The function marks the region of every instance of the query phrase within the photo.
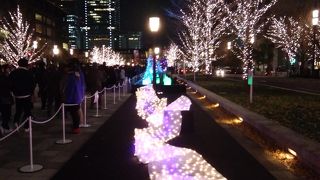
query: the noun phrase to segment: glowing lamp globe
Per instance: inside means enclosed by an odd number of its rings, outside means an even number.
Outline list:
[[[160,18],[158,17],[150,17],[149,20],[149,27],[151,32],[158,32],[160,28]]]

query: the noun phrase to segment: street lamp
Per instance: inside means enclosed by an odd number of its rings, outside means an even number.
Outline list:
[[[319,24],[319,9],[318,11],[317,9],[312,11],[312,18],[313,34],[313,56],[311,66],[311,77],[313,76],[314,68],[315,68],[316,58],[316,26],[320,25]]]
[[[74,53],[74,49],[70,48],[72,49],[69,50],[70,52],[71,57]]]
[[[53,57],[59,54],[60,50],[59,52],[59,49],[57,45],[54,45],[53,50]]]
[[[160,18],[158,17],[150,17],[149,20],[149,27],[151,32],[158,32],[160,28]]]
[[[155,33],[159,31],[160,27],[160,18],[158,17],[150,17],[149,20],[149,27],[151,32]],[[153,84],[154,89],[156,90],[156,59],[155,55],[153,57]],[[154,53],[155,53],[156,47],[154,50]],[[160,52],[160,49],[159,50]]]

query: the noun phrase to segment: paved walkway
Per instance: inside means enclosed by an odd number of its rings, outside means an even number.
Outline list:
[[[38,125],[33,125],[33,148],[34,164],[41,164],[44,168],[40,171],[32,173],[22,173],[17,170],[21,167],[30,164],[29,153],[29,134],[23,131],[22,128],[20,132],[16,133],[0,143],[0,180],[41,180],[50,179],[71,157],[87,140],[91,138],[102,125],[109,120],[111,115],[127,100],[130,95],[128,94],[124,96],[121,93],[120,100],[116,96],[116,104],[113,104],[113,93],[107,93],[107,110],[100,109],[99,114],[103,115],[99,119],[92,116],[96,114],[96,109],[88,109],[87,115],[87,123],[92,125],[88,128],[81,128],[81,133],[78,135],[71,134],[71,119],[66,119],[66,138],[72,140],[72,143],[63,145],[55,144],[56,140],[62,139],[62,125],[61,118],[56,118],[46,124]],[[34,114],[37,117],[45,117],[46,111],[39,111],[40,104],[35,103]],[[47,118],[39,118],[43,120]]]
[[[135,108],[136,99],[133,95],[98,131],[63,167],[52,179],[101,179],[142,180],[149,179],[147,165],[140,164],[133,156],[134,128],[142,128],[147,125],[138,117]],[[224,176],[229,179],[260,179],[258,180],[266,179],[270,180],[275,178],[221,127],[217,124],[196,105],[192,105],[191,110],[194,120],[196,130],[192,133],[188,133],[171,140],[170,144],[181,147],[186,147],[195,150],[204,157],[204,159],[220,172]],[[178,97],[177,95],[169,95],[169,102]]]
[[[93,127],[81,129],[81,134],[74,135],[67,131],[66,137],[73,140],[73,143],[62,145],[55,144],[55,141],[62,138],[61,127],[61,120],[58,118],[47,124],[34,126],[34,163],[43,165],[45,167],[41,171],[33,173],[21,173],[17,170],[23,166],[29,164],[29,157],[28,134],[24,132],[20,132],[0,143],[0,179],[20,180],[71,179],[103,179],[140,180],[149,179],[149,177],[147,165],[139,163],[133,156],[134,150],[134,128],[146,128],[146,123],[138,117],[135,109],[136,97],[127,95],[114,105],[111,93],[108,97],[108,110],[100,110],[104,117],[98,118],[91,117],[97,112],[94,110],[89,110],[88,115],[88,121]],[[221,127],[194,102],[191,109],[195,129],[193,133],[186,133],[170,141],[171,145],[193,149],[203,156],[206,161],[219,171],[222,175],[228,179],[269,179],[275,179],[268,170],[264,167]],[[180,95],[176,94],[166,95],[171,102]],[[71,125],[69,120],[67,126]]]

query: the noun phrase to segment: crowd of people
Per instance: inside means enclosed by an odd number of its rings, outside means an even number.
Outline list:
[[[81,63],[77,58],[68,59],[65,64],[61,64],[47,63],[41,60],[33,64],[29,64],[27,59],[23,58],[18,61],[18,68],[6,64],[1,66],[0,70],[0,102],[1,124],[0,128],[2,135],[13,131],[9,124],[12,124],[14,128],[19,127],[22,122],[28,117],[33,117],[32,112],[35,97],[39,97],[41,101],[41,110],[45,110],[48,117],[60,107],[61,103],[74,104],[71,106],[67,106],[66,109],[70,114],[72,119],[72,133],[79,134],[81,125],[80,122],[83,117],[81,105],[86,94],[93,95],[96,91],[100,91],[105,87],[107,88],[119,83],[123,83],[126,77],[130,78],[141,72],[136,71],[134,67],[117,66],[113,67],[108,67],[104,65],[99,65],[95,63],[91,64],[87,64]],[[24,128],[26,132],[29,130],[28,123],[24,123]],[[15,113],[12,120],[12,106],[15,105]],[[93,108],[95,100],[91,99],[91,107]]]

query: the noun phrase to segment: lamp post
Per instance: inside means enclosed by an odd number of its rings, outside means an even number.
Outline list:
[[[153,33],[157,33],[159,31],[160,27],[160,18],[158,17],[150,17],[149,20],[149,27],[151,32]],[[156,90],[156,58],[155,53],[154,51],[153,62],[153,81],[152,81],[154,89]]]
[[[312,11],[312,18],[313,34],[313,56],[311,65],[311,69],[310,71],[311,77],[315,76],[313,75],[316,61],[316,26],[320,25],[319,24],[319,11],[320,10],[316,9]]]

